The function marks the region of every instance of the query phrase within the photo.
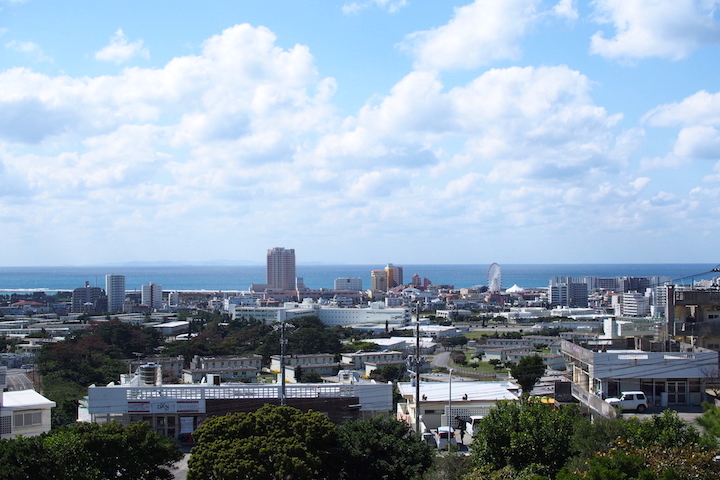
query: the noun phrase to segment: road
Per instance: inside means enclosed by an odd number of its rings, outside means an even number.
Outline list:
[[[6,378],[7,382],[7,391],[16,391],[23,390],[34,389],[33,383],[26,373],[26,371],[21,369],[8,369]]]
[[[185,480],[187,476],[188,468],[187,464],[190,454],[185,451],[183,458],[179,461],[174,464],[174,469],[171,470],[175,480]]]
[[[449,351],[443,352],[434,356],[431,362],[431,367],[443,367],[448,368],[448,363],[450,355]]]

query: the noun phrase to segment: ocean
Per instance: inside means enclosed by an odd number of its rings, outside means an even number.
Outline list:
[[[162,286],[164,290],[197,291],[238,291],[247,290],[251,283],[265,283],[265,265],[260,265],[242,266],[111,266],[69,267],[0,267],[0,292],[65,291],[84,286],[87,280],[91,286],[105,287],[105,274],[122,274],[126,276],[126,289],[131,290],[140,290],[142,285],[153,282]],[[588,276],[607,277],[630,276],[666,276],[681,284],[691,284],[693,280],[710,279],[720,277],[720,273],[710,271],[720,265],[712,264],[501,264],[502,288],[508,288],[515,285],[525,288],[547,287],[551,276]],[[489,265],[403,265],[404,283],[409,283],[412,276],[417,273],[421,278],[428,278],[434,285],[453,285],[457,288],[487,285]],[[296,275],[303,278],[306,286],[312,289],[333,288],[334,280],[341,277],[354,277],[363,279],[363,288],[369,288],[371,270],[384,268],[384,264],[372,265],[297,265]]]

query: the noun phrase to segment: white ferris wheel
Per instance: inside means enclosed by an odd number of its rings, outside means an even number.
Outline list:
[[[489,292],[493,294],[500,293],[502,289],[502,274],[501,267],[496,263],[492,263],[489,268],[488,273],[488,281],[487,283]]]

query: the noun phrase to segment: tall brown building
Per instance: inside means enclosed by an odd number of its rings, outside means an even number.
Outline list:
[[[287,249],[280,247],[276,247],[268,250],[267,257],[267,288],[277,290],[295,290],[296,268],[296,262],[294,249]]]

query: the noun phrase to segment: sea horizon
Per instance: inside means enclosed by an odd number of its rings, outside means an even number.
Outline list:
[[[126,276],[126,290],[140,290],[141,286],[153,282],[162,286],[164,291],[247,291],[252,283],[260,284],[265,283],[265,264],[239,265],[183,265],[177,264],[167,265],[108,264],[85,266],[52,266],[0,267],[0,293],[47,291],[69,291],[85,285],[86,280],[92,286],[105,287],[105,274],[121,274]],[[580,277],[585,276],[608,278],[625,276],[636,277],[662,276],[683,283],[720,276],[718,272],[711,271],[719,265],[696,263],[667,263],[663,264],[643,263],[588,263],[582,264],[564,263],[500,264],[502,275],[502,288],[508,288],[516,284],[523,288],[546,288],[550,278],[556,276]],[[408,284],[415,273],[437,285],[452,285],[456,288],[465,288],[480,285],[487,285],[488,270],[491,264],[416,264],[396,265],[403,267],[403,283]],[[335,278],[352,277],[362,279],[364,289],[370,288],[370,270],[384,268],[385,264],[335,264],[297,263],[296,274],[309,289],[333,289]]]

